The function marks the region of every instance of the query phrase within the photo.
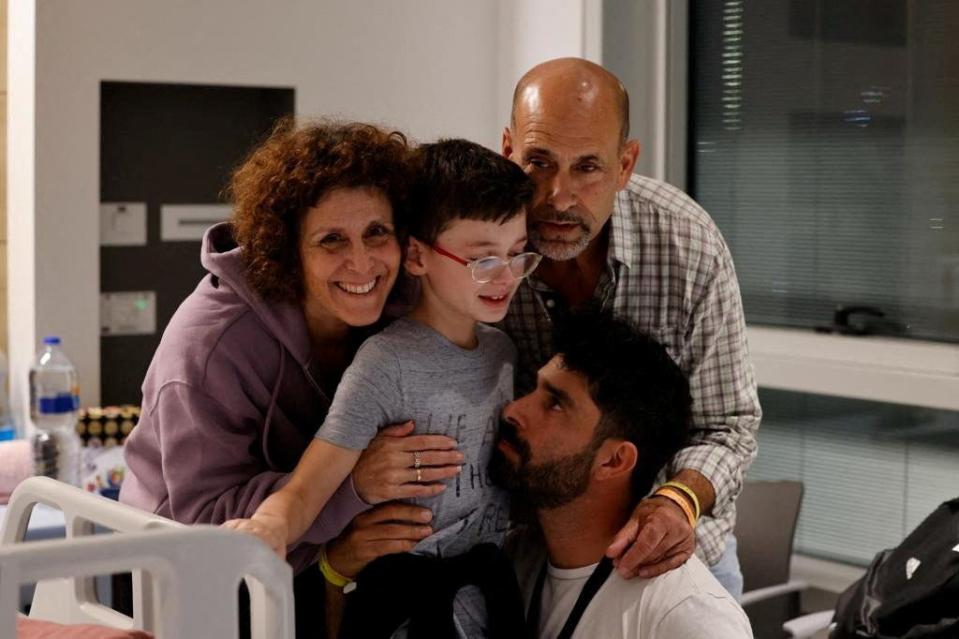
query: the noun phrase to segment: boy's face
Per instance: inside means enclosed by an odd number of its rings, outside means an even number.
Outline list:
[[[486,283],[479,283],[473,280],[470,268],[420,243],[425,290],[434,309],[449,318],[494,323],[503,319],[520,281],[513,276],[509,268],[505,268],[497,277]],[[523,212],[503,223],[464,219],[454,221],[437,238],[434,245],[469,262],[491,256],[508,259],[523,252],[527,241],[526,218]]]

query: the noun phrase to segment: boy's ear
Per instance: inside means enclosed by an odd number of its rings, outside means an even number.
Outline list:
[[[404,267],[409,274],[416,276],[424,275],[426,272],[426,267],[423,259],[426,248],[424,244],[415,238],[409,237],[404,260]]]

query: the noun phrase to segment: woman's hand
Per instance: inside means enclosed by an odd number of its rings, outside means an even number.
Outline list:
[[[331,566],[343,576],[353,579],[368,563],[384,555],[410,551],[418,542],[431,534],[432,530],[428,524],[432,517],[432,512],[428,509],[407,504],[389,503],[374,508],[357,516],[340,536],[328,543],[326,547],[327,558]]]
[[[456,448],[458,443],[451,438],[440,435],[409,435],[413,430],[413,422],[383,428],[362,454],[352,472],[353,482],[359,496],[370,505],[387,501],[434,496],[444,491],[446,487],[442,480],[456,476],[462,469],[464,457]]]
[[[287,528],[285,523],[277,518],[262,518],[255,515],[252,519],[232,519],[223,523],[222,527],[254,535],[266,543],[281,559],[285,559],[286,549]]]

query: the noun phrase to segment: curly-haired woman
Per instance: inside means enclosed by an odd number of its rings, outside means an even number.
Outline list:
[[[264,498],[284,483],[324,418],[333,392],[357,345],[376,327],[400,268],[401,251],[397,231],[410,178],[411,149],[403,135],[363,124],[316,123],[299,127],[287,119],[234,173],[230,190],[235,207],[232,221],[212,227],[203,238],[201,260],[208,273],[171,319],[144,380],[141,420],[124,447],[128,471],[120,496],[121,501],[182,522],[217,524],[232,518],[249,517]],[[443,484],[399,483],[413,451],[428,451],[429,464],[442,467],[441,477],[455,476],[460,458],[453,440],[439,436],[379,437],[364,454],[354,472],[287,557],[296,571],[315,563],[319,544],[335,536],[370,503],[438,494]]]

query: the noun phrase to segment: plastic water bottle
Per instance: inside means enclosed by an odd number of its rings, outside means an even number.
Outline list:
[[[16,430],[11,417],[8,398],[8,370],[6,356],[0,351],[0,442],[14,439],[16,435]]]
[[[55,336],[44,337],[44,346],[30,370],[29,379],[31,419],[36,429],[32,439],[34,474],[47,476],[75,485],[79,485],[80,461],[80,442],[76,430],[77,415],[79,404],[77,377],[75,369],[60,347],[60,338]]]

